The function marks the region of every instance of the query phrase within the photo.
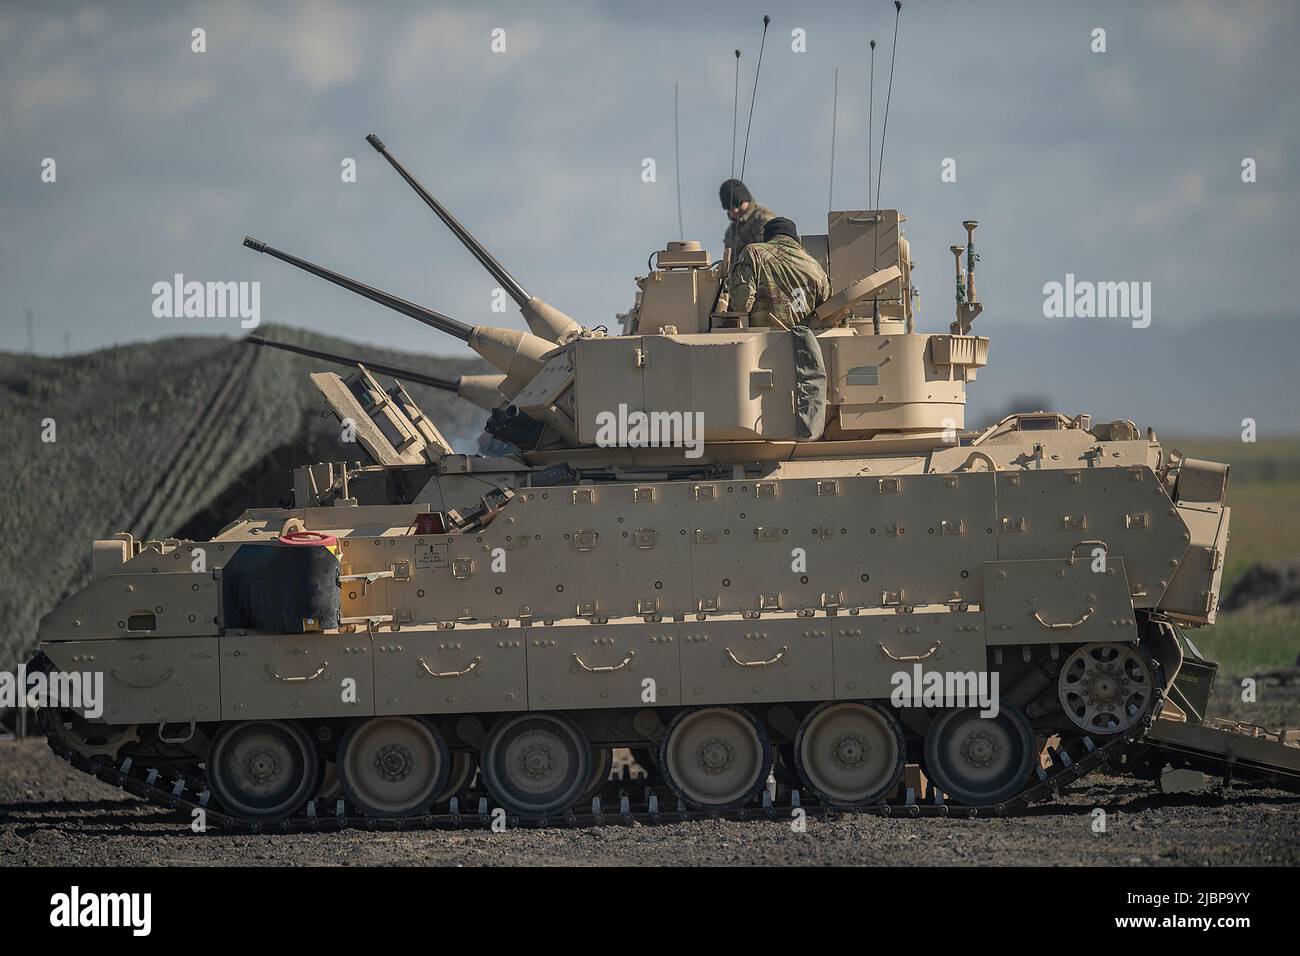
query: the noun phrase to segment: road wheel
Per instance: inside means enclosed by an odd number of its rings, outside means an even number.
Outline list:
[[[751,715],[737,708],[717,706],[682,711],[671,723],[660,747],[659,764],[671,789],[689,805],[698,809],[721,810],[741,807],[755,797],[766,783],[773,761],[767,732]]]
[[[337,770],[343,790],[349,800],[368,814],[377,817],[399,817],[423,813],[446,787],[452,764],[450,752],[442,735],[432,724],[410,716],[364,718],[350,726],[340,743]]]
[[[794,749],[796,765],[801,779],[820,799],[837,806],[854,806],[876,802],[890,792],[902,778],[905,762],[905,747],[902,729],[893,714],[878,705],[853,702],[829,702],[819,706],[807,716],[799,728]]]
[[[231,814],[261,820],[277,819],[298,811],[319,791],[320,761],[310,736],[296,724],[282,721],[247,721],[227,725],[216,736],[207,755],[206,770],[208,783],[219,804]]]
[[[1022,792],[1037,761],[1034,736],[1029,721],[1018,708],[1003,704],[996,717],[981,717],[978,708],[949,709],[933,721],[925,738],[925,772],[943,792],[962,804],[980,806],[1001,803]]]
[[[581,729],[567,717],[551,714],[524,714],[500,721],[490,733],[480,760],[485,785],[493,797],[506,809],[521,816],[534,817],[551,815],[570,808],[581,799],[592,778],[592,754],[590,745]]]

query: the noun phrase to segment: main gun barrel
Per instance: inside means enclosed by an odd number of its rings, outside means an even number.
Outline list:
[[[373,371],[399,378],[411,383],[421,384],[441,390],[455,393],[459,397],[489,411],[501,405],[504,400],[500,388],[506,376],[502,374],[480,374],[462,375],[454,380],[420,373],[416,371],[272,340],[254,334],[247,337],[246,341],[254,345],[269,347],[349,366],[360,364]]]
[[[359,282],[341,274],[277,249],[259,240],[246,236],[243,241],[244,245],[255,251],[265,253],[344,288],[455,337],[468,343],[473,333],[472,327],[447,316]]]
[[[270,340],[258,335],[249,335],[245,341],[253,345],[264,346],[349,366],[360,364],[375,372],[401,378],[405,381],[424,385],[448,392],[457,392],[459,387],[457,380],[423,374],[415,371],[309,348],[288,343]]]
[[[506,375],[500,383],[500,391],[508,398],[514,398],[545,365],[546,357],[555,347],[554,342],[533,334],[514,329],[485,326],[470,326],[444,315],[364,284],[338,273],[274,248],[259,240],[245,236],[244,245],[256,251],[269,254],[301,269],[449,334],[462,341]]]
[[[376,134],[370,132],[365,139],[379,152],[478,260],[521,308],[531,297],[525,289],[477,239],[434,197],[430,194],[388,150]]]
[[[376,134],[370,132],[365,139],[381,154],[517,303],[530,329],[535,335],[553,342],[564,342],[582,333],[582,327],[569,316],[537,297],[531,295],[444,206],[423,187],[388,150]]]

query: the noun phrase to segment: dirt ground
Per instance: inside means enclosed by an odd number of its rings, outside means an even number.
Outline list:
[[[568,830],[370,832],[360,831],[266,836],[193,834],[186,818],[163,811],[82,774],[54,756],[41,739],[0,741],[0,866],[224,865],[281,866],[312,865],[866,865],[1300,865],[1300,796],[1276,791],[1234,790],[1226,794],[1162,795],[1142,781],[1104,776],[1018,818],[985,820],[841,818],[832,821],[808,820],[806,832],[796,833],[786,821],[713,822]],[[1107,811],[1105,833],[1093,832],[1094,809]]]
[[[43,738],[0,741],[0,866],[231,865],[274,866],[325,865],[847,865],[1300,865],[1300,794],[1271,790],[1217,789],[1195,794],[1161,794],[1148,781],[1093,773],[1052,803],[1036,806],[1023,816],[1004,819],[886,819],[848,815],[832,820],[806,819],[806,833],[795,832],[788,821],[722,821],[589,829],[374,832],[359,831],[258,836],[191,833],[188,817],[166,812],[75,770],[50,752]],[[1300,727],[1300,674],[1263,682],[1256,701],[1242,703],[1239,679],[1224,676],[1216,684],[1210,714],[1270,726]],[[1094,832],[1094,809],[1106,810],[1106,832]]]

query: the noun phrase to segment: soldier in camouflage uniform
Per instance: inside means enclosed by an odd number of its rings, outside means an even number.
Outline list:
[[[773,218],[764,226],[762,243],[748,244],[732,268],[728,281],[729,310],[749,314],[750,327],[764,327],[776,324],[789,328],[804,323],[808,316],[830,296],[830,285],[827,275],[818,262],[802,248],[793,222],[785,218]]]
[[[747,245],[761,241],[763,226],[774,217],[774,213],[768,208],[756,203],[748,189],[739,179],[729,179],[722,184],[719,191],[723,209],[732,221],[724,236],[724,249],[732,250],[732,262],[736,261],[740,253]]]

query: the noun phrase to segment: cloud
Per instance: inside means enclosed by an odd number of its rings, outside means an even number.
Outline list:
[[[211,76],[191,68],[188,62],[178,62],[168,83],[160,84],[151,75],[137,74],[125,76],[113,87],[114,105],[123,116],[132,116],[144,106],[153,119],[160,120],[187,115],[201,105],[211,100],[220,93],[220,86]]]
[[[355,10],[346,8],[335,2],[302,2],[284,22],[273,28],[273,34],[288,54],[294,74],[312,90],[317,92],[347,83],[356,77],[361,61],[365,22]]]
[[[411,298],[478,320],[518,322],[487,312],[486,274],[360,138],[370,129],[531,289],[576,315],[602,321],[626,306],[649,253],[675,235],[673,83],[681,84],[680,147],[685,232],[716,253],[724,225],[715,190],[731,169],[734,48],[742,46],[736,172],[741,164],[763,7],[748,0],[726,7],[671,0],[656,6],[570,2],[545,8],[515,0],[426,0],[181,4],[0,4],[0,215],[10,227],[0,244],[0,332],[28,306],[74,318],[135,301],[137,283],[172,266],[210,279],[253,272],[275,284],[277,299],[327,332],[356,334],[359,314],[378,318],[384,340],[441,351],[451,343],[238,247],[246,231]],[[1293,294],[1285,271],[1266,267],[1300,213],[1294,75],[1286,8],[1246,6],[1227,23],[1214,5],[1117,6],[1107,14],[1111,52],[1094,56],[1086,41],[1093,17],[1004,3],[916,8],[903,23],[885,163],[883,201],[906,212],[925,301],[950,302],[950,244],[967,216],[984,220],[985,294],[1007,318],[1041,311],[1041,282],[1071,271],[1097,279],[1209,260],[1243,280],[1241,306],[1256,311],[1286,308]],[[893,14],[887,3],[869,18],[849,0],[829,0],[775,17],[766,48],[745,174],[762,201],[803,224],[825,222],[832,70],[840,70],[834,202],[841,208],[864,207],[866,169],[878,166]],[[1203,313],[1217,285],[1190,268],[1160,299],[1171,316]],[[123,317],[77,331],[79,344],[154,336],[156,324]],[[874,156],[868,159],[866,36],[877,36]],[[59,186],[40,184],[37,164],[44,155],[59,159]],[[793,25],[807,27],[812,53],[792,54],[787,38]],[[1259,184],[1239,183],[1240,157],[1259,159]],[[939,183],[939,159],[957,158],[959,181]],[[349,155],[358,161],[359,181],[342,184],[339,161]],[[208,53],[190,53],[190,29],[207,29]],[[657,159],[658,183],[641,183],[641,159]],[[491,30],[506,29],[508,53],[490,52]],[[1155,265],[1166,243],[1187,253]],[[1197,228],[1213,211],[1216,229]]]
[[[1198,170],[1181,173],[1163,193],[1136,202],[1128,219],[1136,226],[1147,228],[1167,226],[1203,208],[1207,200],[1206,174]]]
[[[1237,0],[1229,4],[1217,0],[1180,0],[1175,4],[1148,9],[1148,18],[1154,32],[1168,36],[1187,49],[1208,53],[1222,65],[1237,65],[1273,35],[1279,24],[1296,18],[1296,6],[1287,0],[1280,3],[1269,0]]]
[[[1131,73],[1127,66],[1120,66],[1093,70],[1088,76],[1088,83],[1097,98],[1098,104],[1106,115],[1113,117],[1132,118],[1137,114],[1138,96]]]
[[[385,58],[385,77],[391,92],[398,95],[409,94],[414,87],[427,89],[434,83],[448,83],[458,95],[465,91],[465,84],[491,77],[500,68],[518,69],[520,62],[533,56],[541,46],[543,24],[535,19],[499,15],[480,10],[439,7],[408,18],[404,22],[398,44]],[[498,28],[505,30],[506,52],[494,53],[491,48],[492,31]]]
[[[12,102],[17,111],[24,114],[43,114],[73,107],[90,100],[98,89],[83,66],[73,61],[37,71],[20,70],[12,80]]]
[[[108,20],[101,7],[86,7],[77,11],[73,18],[73,26],[80,34],[94,36],[102,34],[108,26]]]

